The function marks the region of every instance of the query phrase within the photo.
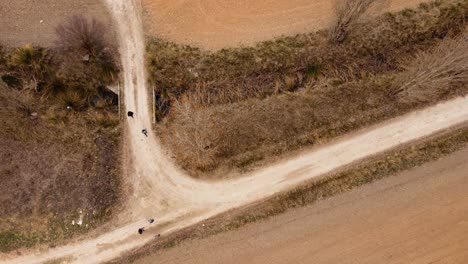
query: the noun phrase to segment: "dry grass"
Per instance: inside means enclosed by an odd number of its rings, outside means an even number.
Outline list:
[[[307,145],[321,144],[338,136],[376,122],[405,113],[415,108],[425,106],[444,99],[468,93],[466,74],[466,51],[460,47],[466,47],[466,42],[464,38],[445,40],[431,52],[424,52],[417,55],[417,59],[408,66],[409,70],[394,76],[376,76],[364,81],[355,81],[337,85],[332,82],[304,88],[303,92],[283,94],[262,99],[253,99],[237,103],[206,107],[201,107],[189,100],[176,101],[171,118],[160,126],[163,143],[170,147],[180,165],[197,177],[208,177],[213,170],[219,168],[230,170],[244,170],[254,163],[269,157],[276,156]],[[424,81],[410,87],[411,93],[394,97],[394,87],[417,75],[414,71],[421,69],[425,75],[427,64],[431,66],[431,76],[424,75]],[[450,81],[444,87],[438,82],[436,87],[430,80],[425,81],[432,76],[439,79],[442,75],[441,81]],[[434,65],[428,64],[429,58]]]
[[[204,54],[195,49],[168,44],[162,45],[158,55],[152,51],[157,43],[150,44],[150,69],[153,75],[158,77],[158,87],[167,116],[158,126],[164,144],[169,147],[178,163],[194,177],[209,177],[223,171],[243,171],[259,161],[308,146],[323,143],[345,133],[441,100],[467,93],[466,80],[460,78],[460,71],[467,53],[459,48],[467,46],[461,35],[466,27],[464,17],[468,15],[468,2],[444,1],[420,6],[417,10],[406,10],[396,14],[387,14],[365,24],[357,24],[344,42],[339,45],[330,45],[322,33],[286,38],[260,44],[256,47],[224,50],[213,54]],[[428,63],[426,54],[432,54],[431,72],[459,80],[459,82],[449,82],[445,88],[441,87],[434,93],[431,82],[425,82],[411,88],[411,94],[400,94],[397,98],[394,93],[395,88],[407,82],[408,76],[421,72]],[[447,50],[453,50],[451,57],[459,56],[448,65],[456,70],[446,71],[447,62],[442,66],[435,65],[447,60]],[[409,62],[408,57],[420,58]],[[429,100],[420,100],[423,94]]]
[[[98,21],[77,16],[63,22],[57,29],[58,46],[46,48],[29,44],[20,47],[0,48],[0,170],[0,252],[6,252],[23,247],[30,247],[40,243],[56,243],[88,230],[103,222],[110,214],[119,197],[120,190],[119,175],[119,131],[115,95],[106,90],[105,86],[115,81],[119,69],[115,59],[117,55],[109,39],[105,37],[106,29]],[[72,220],[78,220],[81,211],[83,215],[84,225],[72,225]],[[90,56],[88,61],[82,60],[85,55]],[[15,9],[13,3],[6,8]]]
[[[406,71],[394,83],[395,90],[393,94],[398,96],[399,100],[408,101],[430,102],[444,94],[450,92],[449,90],[456,86],[465,86],[468,82],[468,28],[463,35],[457,39],[449,39],[444,41],[434,49],[428,52],[421,52],[405,67]]]
[[[342,43],[346,38],[351,27],[356,24],[359,19],[370,7],[376,0],[338,0],[336,3],[335,13],[336,17],[336,20],[333,26],[329,31],[329,41],[333,43]]]
[[[18,91],[7,87],[0,81],[0,140],[2,144],[0,151],[0,207],[2,217],[0,219],[0,251],[9,251],[21,247],[29,247],[42,242],[54,243],[85,231],[100,223],[108,217],[119,196],[119,132],[115,114],[105,110],[89,110],[85,112],[77,112],[43,99],[27,91]],[[77,221],[80,209],[85,214],[83,226],[71,225],[72,220]]]
[[[177,153],[181,159],[193,162],[196,167],[199,168],[208,169],[214,167],[216,163],[216,157],[215,159],[216,151],[211,146],[212,143],[209,136],[213,131],[213,126],[212,126],[208,116],[205,112],[193,109],[194,105],[187,102],[177,102],[175,104],[175,118],[179,121],[184,124],[183,129],[174,129],[171,137],[177,145],[177,149],[181,151]]]
[[[336,87],[328,84],[328,87],[310,88],[302,93],[286,94],[261,100],[253,99],[239,103],[197,108],[188,102],[180,102],[175,106],[173,116],[161,130],[163,143],[171,148],[179,164],[194,175],[203,176],[203,172],[209,172],[218,167],[225,167],[229,169],[243,169],[255,162],[271,156],[275,156],[298,148],[305,145],[317,144],[387,116],[392,116],[398,114],[398,109],[386,92],[390,84],[390,79],[383,79],[378,82],[358,82],[350,83]],[[347,97],[346,101],[339,101],[342,97]]]

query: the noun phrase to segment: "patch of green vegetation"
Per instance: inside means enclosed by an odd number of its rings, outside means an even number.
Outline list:
[[[12,250],[16,249],[20,247],[26,247],[28,248],[33,246],[45,240],[39,235],[35,234],[28,234],[26,235],[21,233],[17,233],[12,231],[2,231],[4,232],[0,232],[0,252],[8,252]]]
[[[164,245],[164,249],[167,249],[172,248],[178,245],[179,244],[178,241],[174,240],[170,241]]]

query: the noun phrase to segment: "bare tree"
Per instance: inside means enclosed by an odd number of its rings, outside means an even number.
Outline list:
[[[396,80],[392,94],[400,100],[407,101],[415,101],[424,102],[429,101],[436,96],[449,92],[451,87],[455,85],[466,85],[468,81],[468,29],[462,36],[456,39],[444,39],[437,47],[430,51],[420,53],[409,63],[405,67],[407,71]]]
[[[329,33],[329,42],[340,43],[344,41],[348,35],[350,27],[363,15],[376,0],[337,0],[335,12],[336,12],[336,20],[334,24]]]
[[[93,90],[98,86],[106,85],[113,82],[118,72],[118,66],[115,59],[116,49],[110,44],[106,38],[107,29],[103,24],[95,19],[88,19],[83,16],[73,16],[55,29],[58,37],[57,44],[64,52],[63,61],[60,70],[61,76],[74,81],[79,81],[89,87],[87,88]]]
[[[59,47],[69,50],[78,51],[96,57],[106,46],[105,36],[106,30],[104,25],[100,22],[93,18],[94,19],[89,20],[82,16],[73,16],[64,23],[56,28],[58,39],[57,43]]]

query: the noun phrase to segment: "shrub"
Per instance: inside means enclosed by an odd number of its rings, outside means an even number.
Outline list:
[[[86,104],[86,99],[83,95],[83,94],[76,90],[69,90],[65,92],[64,92],[59,95],[59,100],[61,101],[62,105],[64,108],[68,107],[72,107],[73,109],[78,110],[82,109]]]
[[[106,28],[103,24],[94,19],[90,21],[82,16],[73,16],[61,25],[56,28],[58,39],[57,43],[59,48],[63,51],[63,61],[60,74],[66,79],[73,81],[80,80],[88,84],[88,86],[95,87],[101,85],[106,85],[112,83],[115,79],[118,72],[118,67],[115,59],[116,49],[109,44],[105,37]]]
[[[190,164],[194,167],[201,170],[209,170],[213,168],[215,164],[215,157],[217,153],[217,147],[214,147],[214,143],[209,135],[215,131],[213,131],[214,125],[210,122],[209,113],[200,109],[194,109],[195,106],[186,99],[185,101],[176,101],[174,108],[175,110],[175,117],[178,123],[183,125],[178,127],[172,131],[171,137],[178,151],[177,153],[178,159],[182,160],[184,164]]]
[[[328,38],[330,42],[335,43],[339,43],[343,42],[346,38],[348,34],[350,29],[366,11],[371,5],[376,0],[338,0],[335,11],[336,19],[334,26],[330,29]]]
[[[37,92],[46,86],[48,82],[51,78],[53,67],[52,57],[46,48],[36,47],[30,44],[29,44],[22,47],[14,49],[10,54],[7,61],[8,67],[11,71],[12,76],[16,76],[22,83],[23,89],[32,89]]]
[[[55,29],[58,37],[57,45],[67,50],[80,52],[83,56],[87,54],[91,56],[96,57],[103,51],[106,46],[106,42],[104,37],[106,32],[105,27],[103,24],[94,19],[88,21],[84,16],[73,16]]]
[[[454,86],[465,85],[468,83],[468,29],[463,35],[457,39],[446,39],[439,45],[430,51],[418,53],[406,67],[405,65],[406,72],[400,76],[394,84],[394,88],[393,95],[397,95],[399,100],[406,101],[428,102],[446,93],[450,93]]]

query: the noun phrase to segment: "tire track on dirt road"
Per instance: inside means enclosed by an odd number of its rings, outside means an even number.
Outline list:
[[[1,256],[1,263],[40,263],[57,259],[65,259],[70,263],[99,263],[113,259],[130,250],[142,246],[149,241],[158,233],[165,234],[188,226],[227,210],[267,197],[275,193],[283,191],[303,182],[349,164],[450,127],[466,123],[468,119],[468,97],[459,98],[388,121],[381,125],[360,132],[336,142],[300,156],[254,172],[242,178],[216,182],[199,181],[188,177],[166,158],[159,142],[151,132],[147,139],[141,132],[141,128],[151,128],[151,115],[148,101],[144,57],[144,42],[141,17],[136,0],[106,0],[113,14],[119,33],[120,49],[124,79],[124,101],[127,109],[137,112],[134,120],[128,120],[125,138],[128,156],[124,161],[130,172],[124,179],[133,185],[133,194],[129,199],[126,208],[119,218],[121,222],[116,229],[92,238],[77,240],[67,245],[40,251],[32,251],[19,256],[13,254]],[[142,235],[137,235],[137,229],[146,223],[145,219],[150,216],[156,216],[157,223]]]

